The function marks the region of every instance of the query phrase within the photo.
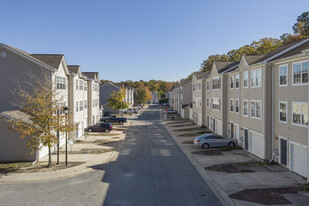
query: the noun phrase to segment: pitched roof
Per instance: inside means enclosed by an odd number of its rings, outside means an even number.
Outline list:
[[[224,72],[229,69],[238,64],[239,64],[239,61],[232,62],[234,61],[228,62],[223,62],[217,61],[213,63],[215,64],[218,71],[218,73],[220,73]]]
[[[189,79],[181,79],[180,81],[180,85],[185,85],[193,81]]]
[[[197,79],[199,79],[203,77],[209,73],[207,72],[194,72],[193,75],[195,75]]]
[[[82,72],[82,74],[90,78],[94,79],[96,75],[97,76],[98,76],[98,72]]]
[[[248,65],[250,65],[255,62],[256,62],[265,56],[265,54],[261,54],[263,55],[244,55],[245,60],[247,61]]]
[[[253,64],[262,62],[274,56],[279,54],[280,52],[284,52],[283,51],[293,47],[294,46],[298,45],[296,44],[302,44],[300,43],[307,42],[309,39],[309,38],[305,38],[307,39],[304,39],[288,44],[282,46],[277,48],[277,49],[274,50],[269,52],[266,54],[260,59],[252,63]]]
[[[56,69],[58,69],[61,62],[64,56],[63,54],[31,54],[31,56],[52,67]]]
[[[79,65],[67,65],[69,71],[74,73],[77,74],[78,70],[80,67]]]
[[[306,42],[302,45],[282,55],[279,55],[281,56],[275,58],[274,60],[278,59],[285,58],[296,55],[300,54],[305,50],[309,49],[309,41],[307,42]]]

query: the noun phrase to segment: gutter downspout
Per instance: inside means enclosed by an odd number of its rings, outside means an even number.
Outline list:
[[[271,128],[272,148],[271,146],[272,150],[272,159],[269,161],[272,162],[276,159],[277,161],[277,159],[276,155],[277,156],[274,151],[274,98],[275,100],[274,95],[274,77],[275,79],[274,75],[274,71],[271,64],[269,64],[271,68],[271,89],[272,93],[271,106],[272,111]]]

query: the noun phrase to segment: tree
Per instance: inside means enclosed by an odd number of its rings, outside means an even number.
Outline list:
[[[304,12],[299,16],[297,18],[297,22],[294,24],[293,29],[295,34],[298,35],[305,37],[303,38],[309,37],[309,11],[305,12]]]
[[[266,38],[263,38],[258,41],[253,41],[251,44],[251,46],[255,49],[255,53],[258,54],[265,54],[283,45],[282,41],[279,39],[274,38],[270,38],[264,37]]]
[[[107,97],[108,102],[110,107],[116,110],[121,110],[125,109],[129,107],[129,104],[125,101],[126,93],[126,89],[122,87],[119,91],[113,91],[113,95],[112,93],[108,99]]]
[[[150,91],[146,85],[145,87],[142,83],[136,90],[135,98],[136,102],[140,104],[144,104],[148,101],[151,100],[152,96],[152,95]]]
[[[218,61],[228,61],[229,59],[227,55],[223,54],[221,55],[217,54],[215,55],[210,55],[207,59],[202,62],[200,71],[203,72],[210,72],[212,68],[213,62]]]
[[[284,45],[295,42],[296,41],[303,39],[303,36],[299,35],[295,35],[294,33],[294,35],[289,33],[284,33],[284,34],[280,36],[280,38],[282,42]]]
[[[51,148],[59,141],[55,131],[62,133],[70,133],[74,131],[74,126],[68,122],[68,118],[63,114],[62,110],[65,105],[62,104],[63,100],[56,87],[56,86],[52,80],[51,74],[45,74],[43,78],[38,76],[28,74],[30,81],[26,82],[28,86],[27,89],[20,86],[16,92],[20,98],[20,102],[13,104],[19,107],[20,110],[30,116],[31,123],[18,119],[12,120],[9,129],[19,134],[20,138],[28,137],[27,147],[30,147],[32,153],[40,149],[45,146],[47,146],[49,150],[49,159],[47,167],[51,166],[52,162]]]
[[[240,61],[243,55],[254,54],[256,54],[255,48],[252,46],[246,45],[242,47],[241,47],[238,49],[229,51],[227,54],[229,61]]]

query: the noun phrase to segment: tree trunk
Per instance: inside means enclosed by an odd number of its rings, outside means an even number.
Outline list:
[[[51,147],[48,147],[49,151],[49,158],[47,167],[50,167],[52,163],[52,156]]]

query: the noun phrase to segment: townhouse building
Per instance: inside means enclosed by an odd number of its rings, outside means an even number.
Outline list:
[[[131,109],[134,104],[134,88],[130,87],[124,87],[124,85],[115,83],[108,82],[100,86],[100,105],[102,105],[104,109],[104,112],[119,113],[119,111],[117,111],[109,106],[108,102],[108,98],[115,92],[118,92],[122,87],[125,88],[126,92],[125,99],[126,103],[128,103]]]
[[[235,69],[239,62],[214,62],[212,68],[211,72],[204,80],[204,95],[203,100],[205,101],[203,113],[204,118],[204,125],[210,129],[214,132],[218,134],[226,136],[227,134],[227,126],[226,128],[227,122],[227,99],[226,101],[227,93],[227,80],[226,82],[227,77],[226,73]]]
[[[181,117],[185,119],[189,119],[189,116],[190,106],[192,102],[192,81],[189,79],[182,79],[180,82],[180,86],[179,93],[180,101],[179,99],[180,105],[179,103],[180,113]]]
[[[88,113],[88,125],[93,125],[99,122],[102,115],[102,110],[100,107],[100,96],[99,85],[100,79],[99,81],[99,76],[98,72],[82,72],[82,75],[87,77],[88,98],[88,103],[87,107]]]
[[[68,65],[68,70],[69,69],[70,73],[68,81],[69,87],[69,108],[73,108],[71,109],[75,112],[71,112],[70,119],[69,118],[70,123],[74,125],[76,129],[74,134],[73,135],[74,138],[78,138],[83,135],[84,135],[84,131],[88,126],[88,121],[89,123],[88,116],[88,78],[84,76],[83,76],[79,65]]]
[[[273,84],[272,90],[273,92],[272,106],[273,110],[273,116],[272,120],[273,130],[272,149],[274,153],[274,158],[277,162],[295,172],[305,177],[309,178],[309,153],[308,144],[309,140],[308,131],[308,82],[309,42],[305,41],[295,45],[295,47],[289,51],[275,58],[268,63],[271,68]]]
[[[202,105],[203,91],[202,93],[203,83],[203,78],[208,74],[205,72],[195,72],[193,73],[192,82],[192,106],[190,109],[190,111],[189,118],[199,125],[202,126],[203,122],[202,121],[202,112],[203,110]]]
[[[29,115],[18,110],[19,108],[15,103],[21,100],[17,93],[22,88],[30,93],[33,91],[33,87],[29,86],[29,82],[33,82],[33,78],[50,81],[52,86],[56,89],[57,93],[56,98],[60,100],[59,105],[60,108],[68,107],[69,117],[69,121],[76,124],[76,133],[72,136],[78,137],[83,134],[84,128],[95,123],[99,120],[100,113],[99,106],[99,91],[98,87],[99,77],[97,72],[87,72],[82,74],[79,66],[67,66],[64,55],[60,54],[32,54],[1,43],[0,46],[0,68],[5,74],[0,77],[0,93],[6,97],[0,101],[0,140],[5,143],[0,145],[0,161],[30,161],[39,160],[48,154],[48,147],[43,147],[32,155],[30,150],[27,146],[27,139],[21,140],[17,134],[8,130],[9,121],[13,119],[20,119],[27,122],[31,122]],[[59,146],[65,145],[65,134],[55,132],[59,139]],[[35,88],[35,81],[33,85]]]
[[[67,78],[69,74],[64,55],[58,54],[30,54],[26,52],[1,43],[0,46],[0,68],[5,74],[0,77],[0,90],[2,95],[6,97],[0,101],[0,106],[1,126],[0,135],[1,141],[5,143],[0,145],[0,161],[22,161],[38,160],[47,155],[48,153],[48,148],[44,147],[33,154],[30,154],[30,149],[27,148],[26,140],[21,141],[18,135],[7,130],[8,126],[8,120],[13,119],[29,119],[29,117],[18,110],[19,108],[14,103],[21,101],[17,93],[20,88],[22,88],[30,92],[34,89],[29,86],[29,82],[33,82],[33,78],[42,78],[40,79],[50,78],[50,81],[54,83],[53,85],[57,90],[57,98],[61,100],[61,107],[68,106],[68,84]],[[65,134],[59,134],[59,144],[63,145],[65,141]]]

